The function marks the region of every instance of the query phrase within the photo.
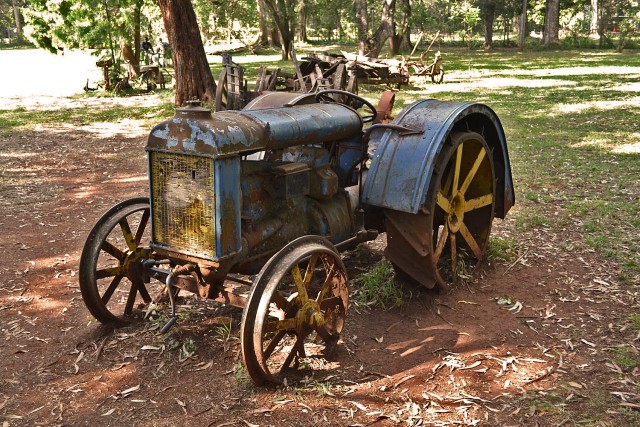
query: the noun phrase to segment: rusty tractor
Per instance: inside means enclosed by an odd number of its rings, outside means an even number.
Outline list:
[[[494,216],[504,218],[515,200],[504,130],[496,114],[486,104],[420,100],[405,107],[391,122],[371,125],[377,110],[368,101],[348,92],[328,90],[312,94],[273,92],[256,98],[240,111],[211,112],[194,101],[176,111],[174,117],[153,127],[147,141],[149,196],[125,200],[108,210],[90,231],[80,259],[79,284],[86,307],[99,322],[119,326],[143,318],[157,294],[168,300],[170,315],[161,332],[165,332],[177,321],[176,296],[181,289],[243,310],[240,334],[244,366],[255,383],[293,381],[322,361],[318,358],[336,348],[349,306],[348,277],[339,252],[387,232],[386,256],[404,276],[429,288],[453,282],[461,262],[469,269],[481,260],[487,246]],[[335,95],[364,106],[364,113],[335,101]]]

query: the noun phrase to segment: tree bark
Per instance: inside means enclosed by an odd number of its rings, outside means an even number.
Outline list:
[[[522,12],[520,16],[519,35],[519,51],[524,51],[526,37],[527,17],[527,6],[528,0],[522,0]]]
[[[368,32],[368,28],[369,24],[368,17],[367,5],[366,0],[356,0],[356,24],[357,28],[358,48],[358,55],[364,55],[366,48],[366,43]]]
[[[298,40],[305,43],[308,41],[306,29],[307,27],[307,7],[304,0],[300,0],[299,4],[298,25]]]
[[[270,45],[269,29],[268,22],[268,15],[266,11],[266,5],[264,4],[264,0],[257,0],[257,6],[259,25],[259,29],[258,44],[261,46],[266,46]]]
[[[271,13],[279,32],[281,45],[282,60],[291,60],[291,48],[293,44],[293,35],[291,29],[291,21],[289,12],[289,8],[285,0],[265,0],[265,3]]]
[[[495,4],[493,3],[488,4],[483,12],[484,18],[484,25],[485,29],[484,36],[484,49],[488,50],[492,48],[493,42],[493,27],[495,19]]]
[[[16,31],[17,41],[21,41],[23,37],[22,25],[20,17],[20,13],[18,1],[16,0],[12,0],[12,5],[14,16],[15,23],[16,27]]]
[[[598,0],[591,0],[591,9],[592,15],[591,13],[590,28],[590,34],[594,34],[598,33],[599,25],[599,19],[598,12],[599,14]]]
[[[546,0],[546,10],[545,27],[543,37],[543,44],[547,46],[556,45],[554,46],[560,45],[559,36],[559,18],[560,0]]]
[[[158,0],[163,18],[165,28],[171,48],[175,73],[176,87],[175,105],[180,106],[190,99],[196,98],[211,104],[215,101],[216,85],[208,64],[194,10],[190,1],[176,0]]]
[[[398,55],[401,48],[407,49],[411,49],[412,45],[410,39],[410,25],[409,25],[411,14],[411,9],[409,0],[400,0],[401,14],[401,18],[399,26],[389,40],[389,47],[392,55]]]
[[[396,0],[384,0],[381,22],[378,28],[372,36],[366,39],[365,44],[365,50],[364,54],[372,58],[377,58],[386,40],[394,34],[394,17]]]
[[[141,53],[141,12],[142,2],[138,1],[135,5],[134,14],[134,59],[132,64],[137,71],[140,63]]]

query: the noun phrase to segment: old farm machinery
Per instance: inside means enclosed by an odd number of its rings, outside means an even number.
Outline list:
[[[149,196],[122,201],[107,211],[91,230],[81,255],[79,281],[85,305],[99,322],[121,325],[143,317],[156,292],[164,289],[172,307],[164,332],[176,321],[175,298],[180,288],[222,303],[243,308],[241,342],[244,365],[255,384],[295,379],[338,344],[349,306],[348,278],[340,251],[387,232],[386,256],[405,275],[429,288],[452,281],[460,261],[471,267],[483,258],[494,216],[504,218],[515,200],[505,136],[497,115],[483,104],[422,100],[406,106],[391,123],[367,126],[377,113],[371,103],[350,93],[330,90],[311,94],[272,92],[254,99],[241,111],[212,112],[195,102],[177,110],[174,117],[155,126],[148,138]],[[336,95],[365,106],[363,115],[348,105],[335,102]]]

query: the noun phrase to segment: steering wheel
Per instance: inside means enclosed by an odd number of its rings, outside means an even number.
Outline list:
[[[336,103],[337,101],[333,98],[328,95],[331,94],[337,94],[351,99],[364,105],[373,114],[366,116],[362,116],[363,123],[368,123],[374,121],[377,115],[377,110],[370,102],[363,98],[350,92],[336,89],[326,89],[316,93],[315,98],[316,102],[331,102]]]

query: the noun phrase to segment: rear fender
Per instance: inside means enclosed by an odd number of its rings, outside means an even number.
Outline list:
[[[403,135],[398,131],[390,129],[373,131],[369,146],[377,144],[367,176],[362,195],[362,202],[367,205],[391,209],[398,211],[416,214],[425,203],[430,181],[433,174],[436,160],[444,144],[452,131],[473,131],[483,135],[492,153],[496,176],[496,192],[495,215],[503,219],[515,202],[515,197],[509,159],[503,127],[494,111],[486,105],[475,103],[448,102],[433,100],[423,100],[407,105],[391,123],[405,127],[422,130],[420,134],[413,133]]]

